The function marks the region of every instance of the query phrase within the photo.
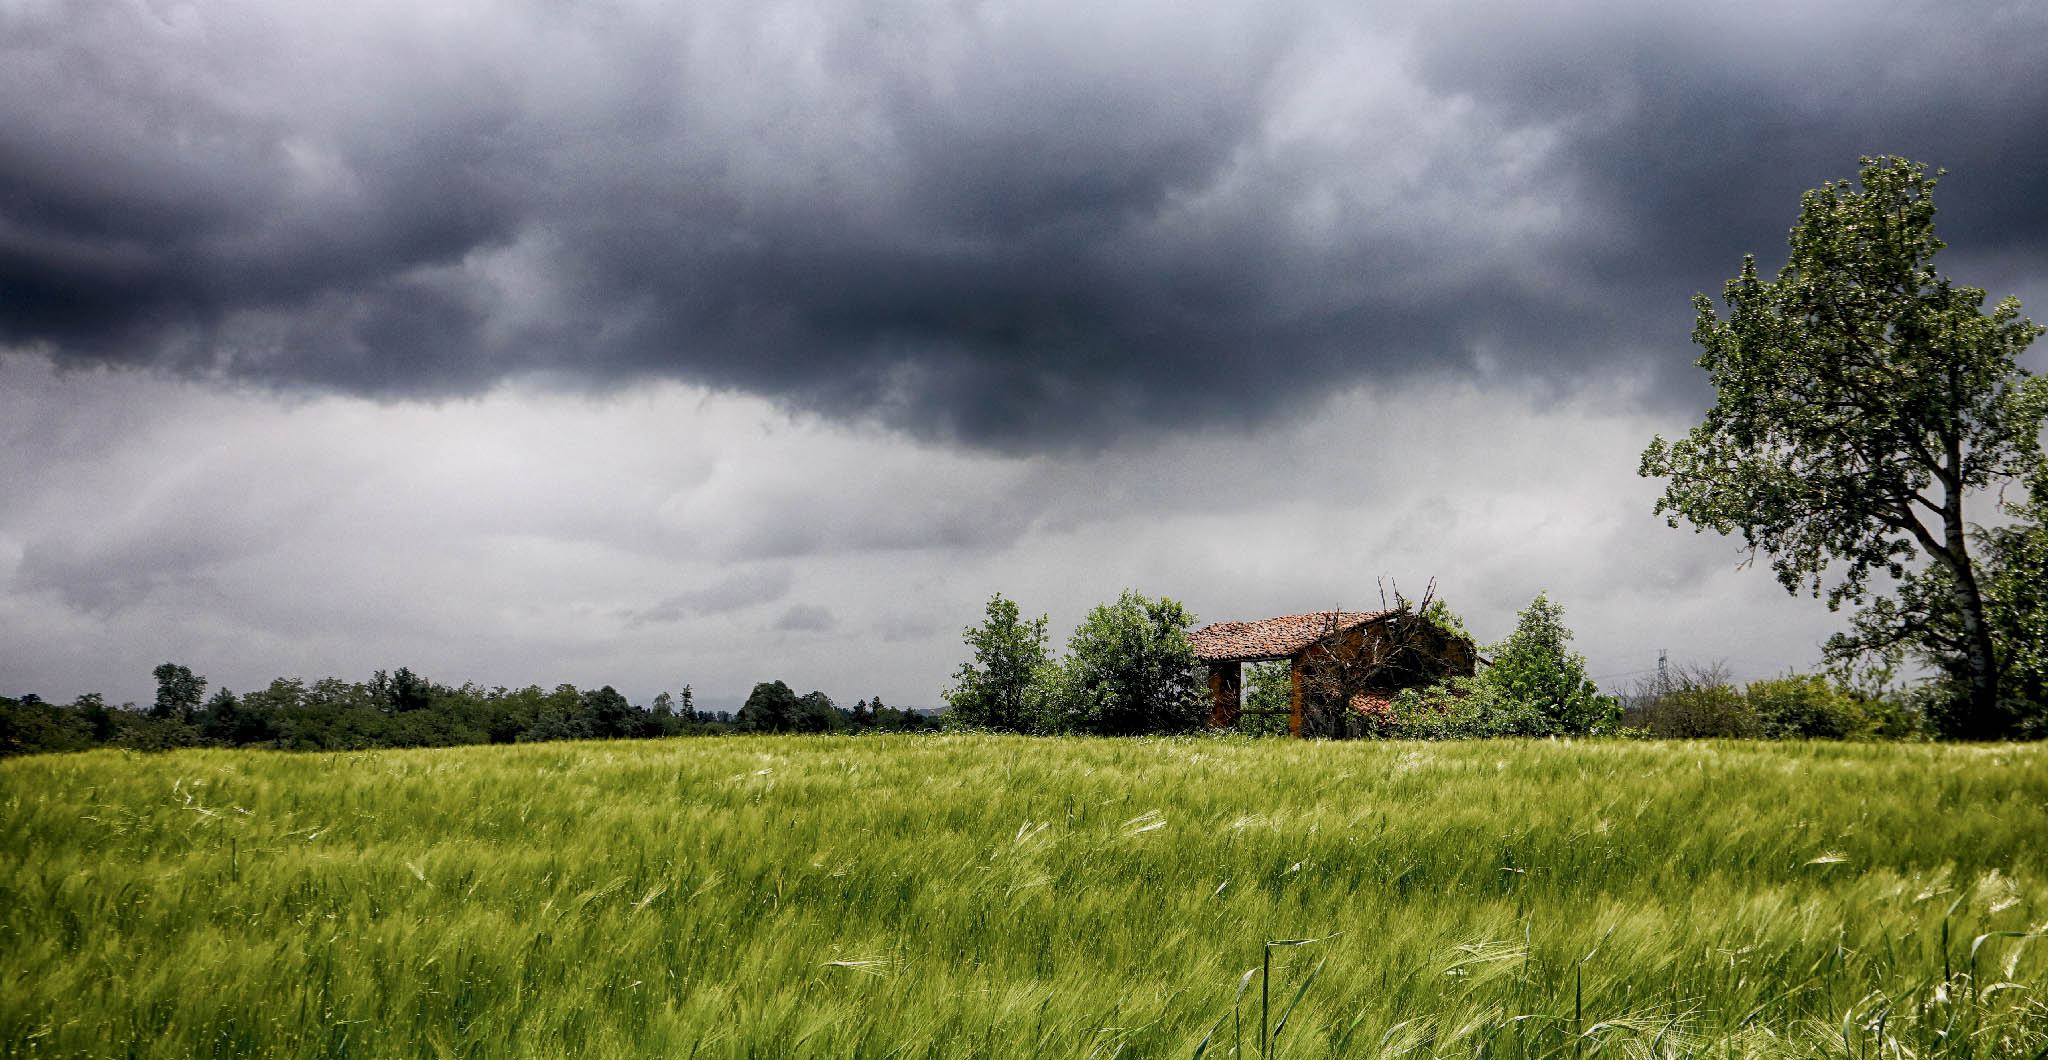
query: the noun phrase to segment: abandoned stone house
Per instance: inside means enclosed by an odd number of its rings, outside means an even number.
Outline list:
[[[1277,617],[1253,622],[1216,622],[1193,632],[1189,637],[1195,655],[1208,665],[1212,728],[1234,728],[1242,712],[1243,663],[1288,660],[1290,679],[1289,732],[1296,736],[1343,735],[1351,726],[1345,724],[1345,713],[1371,714],[1385,711],[1399,690],[1426,685],[1448,676],[1472,676],[1477,658],[1474,644],[1408,612],[1399,609],[1367,612],[1329,611]]]

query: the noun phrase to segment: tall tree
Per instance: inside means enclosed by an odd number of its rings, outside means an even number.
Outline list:
[[[846,718],[830,697],[821,691],[813,690],[799,698],[795,715],[792,719],[792,727],[799,732],[828,732],[845,728]]]
[[[785,682],[779,680],[772,682],[757,683],[735,718],[736,727],[744,731],[784,732],[794,727],[799,708],[799,698]]]
[[[997,592],[986,605],[986,619],[980,626],[964,629],[963,640],[973,651],[973,660],[962,663],[954,675],[954,684],[943,693],[949,707],[949,720],[976,726],[1016,732],[1036,732],[1046,728],[1043,698],[1045,672],[1049,663],[1045,615],[1029,621],[1021,618],[1018,605]]]
[[[1966,675],[1967,702],[1954,735],[1993,736],[1998,714],[1998,665],[1964,510],[1969,494],[2035,470],[2043,460],[2039,439],[2048,393],[2015,360],[2040,332],[2009,297],[1984,314],[1985,291],[1956,285],[1934,271],[1934,177],[1909,159],[1863,158],[1858,182],[1831,182],[1805,194],[1787,262],[1771,282],[1760,278],[1752,255],[1724,289],[1725,321],[1705,295],[1695,296],[1698,361],[1718,390],[1717,402],[1685,440],[1655,439],[1642,456],[1640,473],[1669,479],[1655,509],[1675,528],[1681,518],[1724,535],[1740,531],[1751,554],[1763,551],[1787,591],[1825,592],[1829,607],[1864,602],[1873,571],[1901,578],[1920,553],[1948,575],[1949,598],[1940,605],[1956,618],[1958,667]],[[1838,560],[1845,567],[1831,587],[1825,572]]]
[[[400,713],[424,709],[432,704],[432,685],[429,680],[419,676],[406,667],[400,667],[389,676],[387,694],[391,710]]]
[[[205,677],[194,675],[188,667],[166,661],[151,672],[159,685],[151,712],[153,716],[171,718],[182,721],[190,721],[199,707],[207,684]]]
[[[601,739],[641,736],[640,711],[611,686],[607,685],[599,689],[582,693],[577,711],[587,722],[592,735]]]

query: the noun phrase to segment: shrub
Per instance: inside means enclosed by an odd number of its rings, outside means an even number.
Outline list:
[[[1757,721],[1760,735],[1771,738],[1842,739],[1865,735],[1871,727],[1871,720],[1857,700],[1837,688],[1823,675],[1807,674],[1754,682],[1747,686],[1745,697]]]
[[[1125,589],[1116,603],[1095,607],[1072,635],[1054,696],[1063,708],[1065,727],[1102,736],[1191,731],[1206,723],[1205,685],[1187,635],[1194,619],[1180,603],[1167,598],[1152,600]]]
[[[1764,735],[1763,726],[1752,706],[1736,689],[1724,684],[1700,686],[1676,690],[1661,698],[1648,726],[1651,735],[1667,738],[1751,738]]]
[[[1456,677],[1425,688],[1403,690],[1394,697],[1391,709],[1371,730],[1373,735],[1389,738],[1432,740],[1496,737],[1556,735],[1556,723],[1535,703],[1506,695],[1497,685],[1482,678]]]
[[[1456,677],[1396,694],[1388,711],[1367,717],[1369,734],[1391,738],[1436,739],[1612,733],[1618,728],[1620,702],[1602,694],[1586,675],[1584,657],[1567,648],[1573,634],[1562,622],[1563,608],[1540,593],[1518,616],[1517,626],[1505,640],[1486,649],[1493,662],[1474,677]],[[1465,635],[1460,619],[1438,600],[1422,616],[1448,632]]]
[[[1926,736],[1923,713],[1906,699],[1875,689],[1859,689],[1818,674],[1795,674],[1753,682],[1739,692],[1728,679],[1725,669],[1718,665],[1682,668],[1663,685],[1645,680],[1632,695],[1623,720],[1648,735],[1663,738],[1868,739],[1918,739]]]

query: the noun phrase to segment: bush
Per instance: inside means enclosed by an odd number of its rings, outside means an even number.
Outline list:
[[[1646,681],[1631,698],[1624,720],[1659,738],[1916,739],[1925,736],[1923,715],[1913,705],[1896,696],[1851,688],[1818,674],[1795,674],[1753,682],[1738,692],[1720,666],[1682,668],[1665,686]]]
[[[1405,690],[1395,695],[1390,712],[1373,726],[1370,734],[1386,738],[1432,740],[1556,735],[1558,726],[1536,703],[1507,695],[1497,685],[1482,678],[1456,677],[1425,688]]]
[[[1187,635],[1194,619],[1180,603],[1164,597],[1154,601],[1125,589],[1116,603],[1095,607],[1070,638],[1067,657],[1052,696],[1061,705],[1065,728],[1102,735],[1128,735],[1195,730],[1207,722],[1206,687]]]
[[[1908,698],[1894,693],[1874,696],[1860,696],[1859,700],[1869,722],[1868,738],[1880,740],[1929,740],[1935,735],[1924,712],[1915,708]]]
[[[121,711],[117,730],[111,743],[134,750],[155,751],[197,746],[203,742],[196,727],[177,717]]]
[[[1454,677],[1429,686],[1397,692],[1387,712],[1367,717],[1367,733],[1379,737],[1432,740],[1495,737],[1533,737],[1617,732],[1621,708],[1617,699],[1603,695],[1586,675],[1584,657],[1567,649],[1573,633],[1562,624],[1563,609],[1540,593],[1519,615],[1516,628],[1505,640],[1486,649],[1493,663],[1474,677]],[[1463,636],[1463,623],[1438,601],[1424,616],[1442,628]]]
[[[1783,678],[1754,682],[1747,686],[1745,697],[1758,723],[1760,735],[1771,738],[1844,739],[1865,735],[1870,727],[1870,720],[1856,700],[1838,689],[1823,675],[1789,675]]]
[[[1725,684],[1675,690],[1662,698],[1647,727],[1651,735],[1664,738],[1753,738],[1764,734],[1763,725],[1749,702],[1735,689]]]

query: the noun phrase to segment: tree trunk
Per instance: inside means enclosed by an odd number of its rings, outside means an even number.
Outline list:
[[[1985,620],[1982,596],[1967,549],[1959,490],[1950,490],[1943,514],[1945,542],[1956,589],[1956,602],[1963,623],[1966,659],[1969,669],[1969,704],[1962,730],[1955,734],[1970,739],[1989,739],[2003,734],[1998,723],[1998,675],[1991,633]]]

